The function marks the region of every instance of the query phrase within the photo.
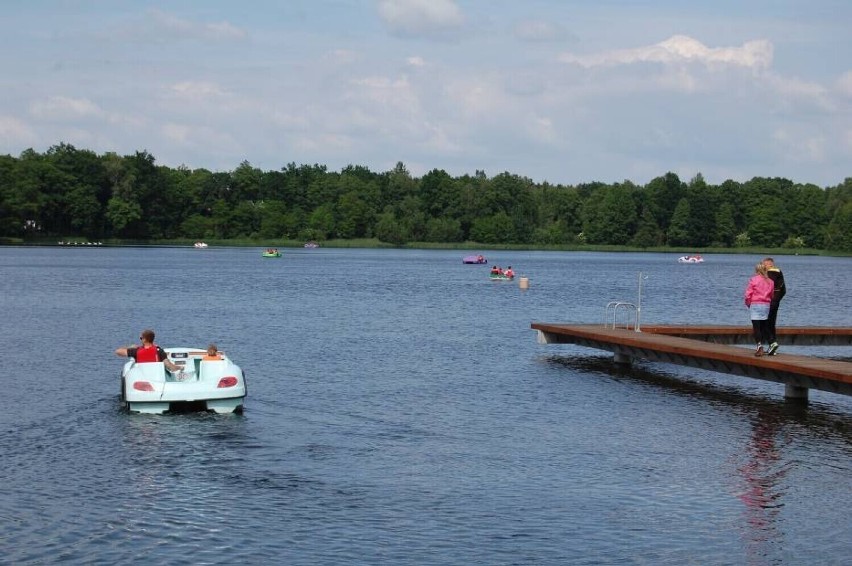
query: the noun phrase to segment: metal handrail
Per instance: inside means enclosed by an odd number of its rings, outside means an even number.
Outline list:
[[[624,328],[631,329],[631,321],[633,330],[638,331],[639,319],[639,312],[637,306],[633,303],[618,301],[611,301],[605,306],[604,321],[604,328],[618,328],[618,317],[619,311],[623,312],[625,316],[624,324]]]

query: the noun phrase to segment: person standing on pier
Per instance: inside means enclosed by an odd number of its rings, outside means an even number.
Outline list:
[[[768,257],[762,260],[767,269],[767,276],[774,282],[774,290],[771,302],[768,317],[768,328],[769,336],[765,339],[770,343],[766,354],[771,355],[775,355],[778,349],[776,333],[776,323],[777,315],[781,299],[786,295],[786,287],[782,271],[774,264],[774,258]]]
[[[767,274],[767,266],[761,262],[755,266],[755,275],[750,278],[746,287],[744,295],[744,301],[749,310],[753,328],[754,337],[757,342],[755,356],[763,356],[765,352],[763,346],[764,341],[769,338],[769,330],[768,319],[770,306],[774,290],[774,284]]]

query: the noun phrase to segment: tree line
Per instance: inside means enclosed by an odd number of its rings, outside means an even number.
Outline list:
[[[321,165],[288,164],[279,170],[263,171],[245,161],[230,172],[160,166],[146,150],[123,156],[108,152],[101,155],[63,143],[41,153],[29,149],[17,156],[0,156],[0,238],[34,240],[86,237],[90,240],[249,239],[285,239],[308,240],[372,238],[395,245],[417,242],[512,244],[537,246],[589,244],[692,248],[749,246],[811,248],[852,253],[852,176],[837,186],[823,188],[782,178],[757,177],[745,182],[728,180],[718,185],[707,184],[700,173],[686,183],[671,171],[642,186],[626,180],[620,183],[549,184],[506,172],[490,177],[482,171],[455,177],[437,168],[418,178],[411,175],[401,161],[390,171],[378,172],[353,164],[336,173]]]

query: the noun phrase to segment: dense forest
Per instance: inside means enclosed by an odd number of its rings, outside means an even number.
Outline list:
[[[42,154],[30,149],[17,156],[0,156],[0,239],[7,241],[41,241],[80,237],[93,241],[246,238],[264,240],[284,239],[311,240],[373,238],[395,245],[417,242],[520,244],[533,246],[603,244],[645,247],[805,247],[852,253],[852,176],[837,186],[823,188],[779,178],[755,178],[742,183],[729,180],[719,185],[706,184],[700,173],[686,183],[669,172],[640,187],[629,181],[611,184],[592,182],[574,186],[534,182],[528,178],[506,172],[489,177],[482,171],[455,177],[437,168],[416,179],[401,162],[387,172],[373,172],[362,166],[349,166],[336,173],[323,166],[289,164],[276,171],[262,171],[246,161],[230,172],[160,166],[146,150],[125,156],[109,153],[101,155],[62,143]]]

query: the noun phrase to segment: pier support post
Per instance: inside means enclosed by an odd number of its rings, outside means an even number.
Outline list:
[[[793,401],[803,402],[807,402],[808,398],[808,388],[789,384],[785,384],[785,399]]]
[[[632,365],[632,357],[629,355],[621,353],[613,353],[613,360],[616,364],[627,365]]]

